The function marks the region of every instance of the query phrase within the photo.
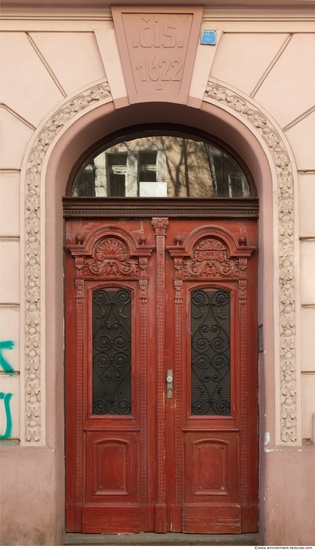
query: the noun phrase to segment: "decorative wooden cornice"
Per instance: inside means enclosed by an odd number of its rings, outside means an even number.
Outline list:
[[[254,198],[246,199],[215,198],[207,199],[173,199],[129,198],[125,199],[115,198],[97,198],[65,197],[63,201],[64,218],[78,217],[113,217],[122,216],[126,217],[141,216],[145,216],[149,217],[156,216],[179,217],[215,217],[220,218],[225,217],[258,218],[258,199]]]

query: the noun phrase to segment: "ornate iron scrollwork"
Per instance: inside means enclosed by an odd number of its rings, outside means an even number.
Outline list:
[[[104,415],[104,414],[127,415],[131,413],[131,292],[126,289],[111,289],[104,288],[93,291],[93,303],[92,307],[93,325],[93,414]]]
[[[230,293],[224,290],[209,290],[199,289],[192,292],[191,300],[191,410],[193,415],[230,415]]]

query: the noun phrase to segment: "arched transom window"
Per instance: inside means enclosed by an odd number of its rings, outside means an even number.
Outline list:
[[[230,152],[216,143],[182,131],[148,130],[140,135],[130,133],[97,148],[82,163],[74,178],[69,195],[76,197],[117,197],[196,198],[227,197],[247,198],[257,195],[240,161]]]

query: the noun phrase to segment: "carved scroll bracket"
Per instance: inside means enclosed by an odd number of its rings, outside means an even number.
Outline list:
[[[84,282],[83,278],[77,278],[75,279],[76,293],[76,298],[80,299],[84,298]]]
[[[247,280],[245,279],[243,279],[239,281],[239,299],[241,303],[245,303],[247,299]]]

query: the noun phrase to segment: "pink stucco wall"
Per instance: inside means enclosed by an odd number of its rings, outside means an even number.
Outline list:
[[[45,261],[43,268],[46,315],[42,325],[45,354],[42,358],[45,392],[42,403],[45,414],[44,438],[41,446],[20,446],[12,440],[1,446],[1,544],[42,545],[61,544],[64,530],[64,459],[63,296],[63,227],[61,199],[72,167],[83,152],[100,138],[126,126],[155,122],[186,124],[210,133],[233,147],[244,160],[253,174],[260,200],[259,237],[259,322],[264,324],[265,353],[259,355],[260,449],[260,535],[262,545],[312,545],[315,540],[314,510],[315,506],[315,445],[279,446],[279,379],[275,369],[278,353],[274,330],[279,320],[274,315],[277,293],[274,283],[277,251],[274,246],[274,210],[277,198],[274,185],[277,167],[271,160],[270,152],[253,125],[241,118],[237,110],[218,102],[202,101],[209,71],[213,78],[237,90],[241,97],[251,97],[278,123],[281,136],[288,140],[295,163],[295,178],[299,180],[299,194],[295,201],[301,219],[297,234],[303,244],[296,254],[297,264],[301,253],[301,293],[298,297],[297,318],[301,314],[303,333],[297,344],[302,363],[297,365],[302,382],[297,384],[299,408],[299,432],[310,444],[315,372],[312,339],[314,323],[314,290],[309,282],[314,269],[314,211],[311,200],[314,189],[314,90],[313,65],[315,42],[309,26],[315,19],[307,12],[308,19],[303,27],[303,14],[284,23],[279,16],[268,24],[249,14],[238,20],[235,13],[216,14],[215,24],[210,10],[202,24],[206,28],[214,24],[224,32],[219,47],[211,53],[198,52],[193,86],[196,96],[170,104],[156,102],[156,97],[146,97],[144,103],[129,105],[122,66],[115,61],[118,52],[111,20],[85,21],[82,15],[76,18],[84,32],[73,33],[70,18],[57,21],[41,22],[33,14],[34,22],[6,22],[5,42],[13,49],[7,60],[8,72],[4,87],[4,102],[9,108],[2,109],[7,139],[2,148],[1,175],[5,180],[10,216],[6,213],[8,231],[0,234],[12,252],[11,272],[18,272],[18,256],[15,252],[19,238],[17,198],[23,195],[24,182],[11,181],[12,172],[17,180],[25,167],[26,151],[52,112],[56,113],[76,91],[105,77],[104,64],[112,85],[113,100],[73,117],[51,143],[42,170],[41,190],[45,215],[42,226]],[[12,278],[8,267],[5,279],[10,281],[10,300],[18,313],[18,295],[25,290]],[[14,419],[24,418],[23,389],[21,384],[21,413],[16,406]],[[94,27],[100,25],[106,30],[105,38],[99,34],[99,46],[94,35]],[[101,56],[98,47],[108,40],[110,55],[105,51]],[[82,48],[81,66],[75,62],[78,48]],[[269,442],[265,446],[265,432]]]

